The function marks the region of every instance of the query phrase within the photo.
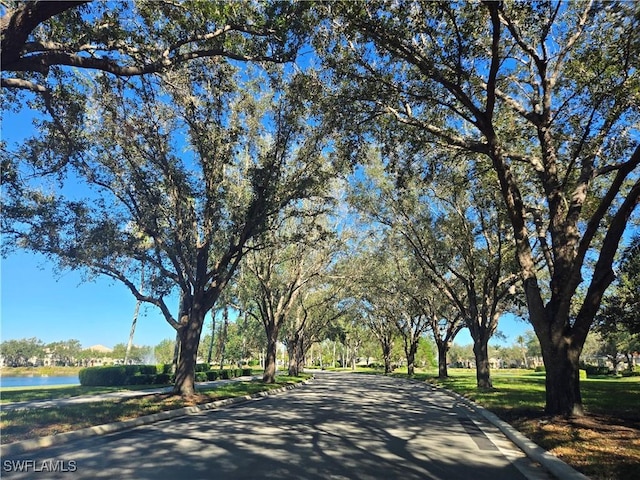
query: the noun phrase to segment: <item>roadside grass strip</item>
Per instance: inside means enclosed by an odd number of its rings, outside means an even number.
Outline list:
[[[156,388],[161,388],[169,385],[137,385],[113,387],[98,387],[74,385],[74,386],[63,385],[61,386],[18,387],[3,388],[0,393],[0,404],[7,404],[16,402],[46,400],[50,400],[68,398],[87,395],[95,395],[123,391],[135,391]]]

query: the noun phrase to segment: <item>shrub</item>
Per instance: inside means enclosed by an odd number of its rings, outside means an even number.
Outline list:
[[[155,375],[158,373],[157,370],[157,366],[155,365],[139,365],[139,369],[138,372],[143,375]]]
[[[198,382],[205,382],[208,380],[206,372],[196,372],[195,375],[195,381]]]
[[[229,370],[227,369],[220,371],[220,378],[223,379],[227,380],[231,378],[231,375]]]
[[[167,384],[172,383],[171,379],[171,375],[168,373],[158,373],[155,377],[154,384]]]
[[[210,370],[210,364],[206,363],[200,363],[195,365],[195,372],[206,372]]]
[[[535,372],[546,372],[545,366],[536,366],[535,368]]]
[[[252,369],[250,368],[243,368],[241,374],[241,376],[251,376],[252,374]]]
[[[92,367],[84,368],[79,371],[79,378],[81,386],[113,386],[124,385],[127,377],[125,366],[109,366],[107,367]]]
[[[89,367],[80,370],[79,377],[81,385],[86,386],[117,386],[132,385],[153,384],[157,382],[157,365],[118,365],[120,366],[94,367]],[[161,374],[163,381],[159,383],[168,383],[170,376],[169,374]]]
[[[171,374],[172,373],[173,365],[172,363],[164,363],[166,364],[161,364],[157,365],[157,373],[167,374]]]
[[[156,382],[156,374],[137,374],[130,376],[126,377],[125,381],[125,385],[150,385]]]
[[[140,372],[140,365],[124,365],[125,373],[126,376],[132,376]]]
[[[587,365],[583,368],[586,370],[587,376],[598,376],[607,375],[611,374],[611,369],[610,371],[609,367],[603,366]]]
[[[206,372],[207,380],[209,381],[213,381],[217,380],[219,376],[219,372],[214,370],[209,370],[211,371]]]

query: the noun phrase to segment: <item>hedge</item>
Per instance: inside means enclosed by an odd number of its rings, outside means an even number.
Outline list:
[[[612,372],[610,368],[606,366],[585,365],[584,368],[585,369],[588,376],[597,376],[608,375],[612,374]]]
[[[116,366],[110,366],[92,367],[84,368],[79,371],[79,378],[81,386],[117,386],[132,385],[155,384],[163,384],[170,383],[171,377],[168,373],[159,373],[156,365],[120,365]]]
[[[159,374],[171,374],[173,369],[173,364],[171,363],[168,363],[164,364],[159,364],[156,366],[158,375]]]
[[[206,372],[210,370],[211,369],[210,364],[206,363],[199,363],[195,365],[195,372]]]
[[[126,377],[125,381],[125,385],[150,385],[156,383],[156,375],[152,374],[137,374],[139,375],[134,375]]]
[[[94,367],[82,368],[79,373],[80,384],[84,386],[110,386],[166,384],[172,382],[171,364],[160,364],[158,365],[125,365]],[[195,382],[211,381],[221,379],[230,379],[242,376],[251,376],[253,371],[249,368],[234,368],[219,370],[209,370],[210,365],[205,363],[195,365]]]
[[[171,374],[167,373],[160,373],[155,376],[155,384],[166,384],[173,383]]]
[[[79,378],[81,386],[112,386],[123,385],[127,376],[126,370],[124,366],[108,366],[106,367],[92,367],[84,368],[79,371]]]

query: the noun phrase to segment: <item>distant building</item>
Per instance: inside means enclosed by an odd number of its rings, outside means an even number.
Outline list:
[[[83,361],[83,366],[100,366],[114,363],[113,359],[107,356],[109,354],[113,352],[113,350],[103,345],[97,344],[98,345],[91,346],[85,349],[96,353],[96,356],[92,356],[92,357]]]
[[[87,350],[96,351],[94,352],[103,353],[112,353],[113,350],[105,346],[98,344],[87,348]]]

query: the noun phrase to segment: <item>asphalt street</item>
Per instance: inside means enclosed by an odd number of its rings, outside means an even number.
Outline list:
[[[108,478],[144,480],[251,479],[331,479],[544,480],[552,478],[538,465],[534,464],[495,428],[453,397],[426,384],[379,376],[322,373],[308,385],[276,396],[161,422],[108,435],[94,437],[2,459],[2,478],[21,479],[91,479]]]

